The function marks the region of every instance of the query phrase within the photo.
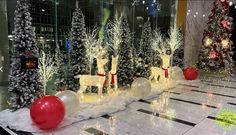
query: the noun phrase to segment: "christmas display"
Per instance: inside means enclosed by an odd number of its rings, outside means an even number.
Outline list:
[[[37,98],[42,94],[42,85],[40,81],[40,77],[39,70],[36,65],[35,65],[39,55],[38,53],[38,49],[36,45],[35,37],[35,33],[33,28],[31,25],[31,21],[32,19],[29,12],[29,5],[26,0],[17,0],[17,3],[15,12],[13,38],[13,44],[11,49],[12,53],[11,58],[11,62],[9,80],[9,85],[8,90],[11,94],[11,105],[13,109],[17,109],[25,107],[27,107]],[[25,66],[28,68],[22,68],[24,67],[21,62],[21,59],[27,59],[25,62]],[[30,59],[33,58],[35,59]]]
[[[208,26],[208,28],[204,31],[203,38],[203,45],[200,52],[198,66],[199,68],[208,72],[218,72],[225,71],[229,72],[231,71],[233,67],[232,54],[231,46],[232,42],[230,41],[231,33],[232,17],[231,19],[228,15],[229,11],[229,7],[228,0],[215,0],[213,4],[213,8],[209,17]]]
[[[170,134],[177,131],[188,134],[196,134],[195,126],[200,131],[196,125],[202,121],[212,124],[216,109],[221,109],[226,103],[228,107],[234,106],[233,102],[225,97],[232,97],[228,91],[220,91],[225,88],[234,90],[234,86],[229,86],[236,79],[226,78],[217,80],[205,78],[204,70],[208,72],[231,72],[233,68],[231,35],[232,19],[228,16],[229,8],[228,0],[214,0],[214,6],[209,17],[207,28],[204,32],[197,66],[188,66],[187,60],[184,61],[184,50],[191,50],[188,44],[184,45],[186,38],[196,39],[190,31],[192,26],[192,18],[187,18],[187,22],[182,22],[183,14],[171,15],[170,19],[158,22],[163,18],[159,11],[171,3],[162,6],[158,1],[133,0],[130,4],[127,0],[124,5],[128,6],[123,8],[123,2],[101,1],[91,1],[84,3],[77,1],[76,6],[70,6],[70,23],[64,23],[65,16],[59,16],[55,13],[55,21],[62,19],[62,23],[44,26],[40,24],[41,30],[34,24],[29,11],[35,12],[35,7],[31,7],[27,0],[17,0],[14,22],[13,40],[9,40],[12,44],[10,52],[10,68],[8,93],[10,93],[10,100],[7,94],[4,98],[11,107],[0,112],[0,132],[4,129],[18,133],[41,134],[138,134],[155,134],[162,129]],[[89,9],[82,8],[82,11],[78,6],[92,3],[95,8],[100,7],[97,13],[91,15]],[[186,5],[188,10],[187,15],[190,15],[190,10],[195,13],[194,18],[199,19],[202,12],[196,12],[197,8],[189,9],[192,1],[188,1]],[[138,13],[142,11],[135,8],[141,5],[145,12],[144,16]],[[175,8],[180,6],[170,6],[172,11],[181,12]],[[55,11],[57,6],[65,5],[61,2],[55,2]],[[133,11],[127,14],[126,7],[132,7]],[[39,12],[49,13],[49,9],[43,8]],[[195,113],[196,109],[201,110],[203,114]],[[189,112],[194,116],[184,118]],[[0,63],[5,59],[0,56]],[[34,26],[39,33],[35,34]],[[186,59],[191,51],[185,54]],[[38,16],[32,15],[36,21]],[[51,40],[51,34],[56,38]],[[71,9],[75,11],[71,15]],[[129,29],[132,23],[132,31]],[[67,6],[74,2],[70,1]],[[200,17],[205,17],[206,13]],[[186,28],[181,27],[186,24]],[[66,27],[66,31],[61,27]],[[166,24],[167,20],[171,22]]]

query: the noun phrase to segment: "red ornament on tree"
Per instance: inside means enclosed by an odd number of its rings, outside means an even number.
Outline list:
[[[211,59],[213,59],[217,58],[217,52],[213,49],[211,49],[211,51],[209,55],[210,60]]]
[[[225,20],[222,20],[221,23],[222,27],[227,30],[230,30],[230,25],[229,21]]]
[[[186,80],[196,80],[198,76],[198,70],[197,72],[196,68],[192,67],[187,67],[184,71],[184,76]]]
[[[55,128],[61,123],[64,117],[65,113],[65,108],[63,103],[58,97],[54,96],[45,96],[45,97],[37,99],[31,106],[30,111],[30,115],[32,120],[40,129],[47,130]]]

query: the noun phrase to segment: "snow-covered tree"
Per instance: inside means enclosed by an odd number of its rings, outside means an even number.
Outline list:
[[[23,68],[21,64],[21,60],[27,58],[38,58],[39,55],[37,45],[36,47],[35,33],[31,23],[32,18],[31,17],[29,11],[29,5],[27,1],[28,0],[17,0],[17,3],[15,12],[13,38],[13,45],[11,49],[12,53],[11,58],[10,72],[9,79],[9,84],[10,82],[8,89],[11,94],[11,98],[12,107],[13,109],[17,109],[29,106],[32,102],[42,94],[42,86],[40,78],[39,69],[27,69]]]
[[[153,51],[152,48],[151,44],[152,34],[151,25],[149,20],[146,22],[145,23],[142,32],[140,43],[139,60],[138,72],[140,72],[140,77],[149,78],[150,74],[151,74],[152,60],[153,59],[152,56],[153,55],[152,52]]]
[[[40,75],[42,82],[43,85],[44,95],[46,94],[46,89],[47,83],[51,78],[52,80],[53,75],[57,72],[57,68],[56,63],[54,60],[54,56],[53,55],[49,53],[49,54],[47,53],[43,50],[41,50],[39,56],[39,69]]]
[[[74,14],[73,12],[72,23],[71,33],[72,45],[72,49],[70,53],[70,61],[67,78],[68,79],[67,81],[68,89],[71,90],[75,91],[79,90],[79,79],[75,79],[74,76],[84,74],[88,74],[89,72],[89,61],[87,57],[87,49],[85,44],[86,32],[84,17],[83,13],[82,12],[79,8],[76,8]]]
[[[67,70],[66,69],[67,65],[65,61],[64,60],[65,58],[63,52],[58,48],[56,48],[55,59],[57,70],[56,71],[56,76],[55,85],[57,90],[60,91],[65,89],[67,84],[66,81],[67,81],[66,72]]]
[[[124,17],[122,18],[121,27],[122,32],[121,35],[121,39],[122,39],[120,44],[118,66],[117,76],[118,78],[118,83],[120,87],[130,86],[133,80],[134,71],[133,64],[133,53],[132,48],[133,50],[131,43],[131,36],[130,29],[128,23],[128,21],[126,17]]]
[[[118,53],[118,50],[122,39],[121,38],[121,34],[122,32],[121,27],[121,23],[123,15],[122,13],[120,17],[118,17],[118,14],[116,14],[114,20],[108,23],[109,27],[108,25],[109,29],[108,27],[108,40],[109,38],[108,43],[111,50],[112,48],[112,51],[115,57]]]

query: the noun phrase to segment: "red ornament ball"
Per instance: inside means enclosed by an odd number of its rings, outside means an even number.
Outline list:
[[[196,80],[198,76],[198,70],[197,72],[196,68],[192,67],[188,67],[184,70],[183,74],[184,72],[184,76],[186,80]]]
[[[64,118],[65,114],[65,108],[63,103],[58,97],[54,96],[45,96],[45,97],[37,99],[31,106],[30,111],[30,115],[32,120],[39,128],[43,130],[47,130],[55,128],[61,123]]]

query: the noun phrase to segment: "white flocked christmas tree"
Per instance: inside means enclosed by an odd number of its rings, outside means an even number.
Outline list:
[[[66,84],[66,73],[67,69],[66,71],[67,66],[65,61],[65,57],[63,51],[58,48],[56,48],[55,58],[56,62],[55,61],[57,69],[56,72],[56,76],[55,85],[57,90],[60,91],[65,90]]]
[[[70,60],[67,78],[68,83],[67,81],[68,89],[71,90],[75,91],[79,90],[79,79],[77,79],[73,78],[77,75],[88,74],[89,72],[89,62],[86,51],[85,39],[86,37],[86,30],[85,25],[84,16],[82,12],[79,8],[76,8],[74,14],[73,12],[72,24],[71,33],[72,45],[72,49],[70,55]]]
[[[134,73],[133,62],[133,49],[131,43],[131,35],[130,30],[126,16],[122,18],[121,27],[122,32],[121,35],[121,40],[122,38],[120,45],[119,53],[118,68],[117,74],[119,87],[125,87],[130,86],[133,80]]]
[[[145,23],[142,32],[140,43],[139,59],[138,60],[140,64],[139,63],[138,70],[138,75],[136,76],[147,78],[149,78],[151,70],[153,58],[152,59],[153,52],[151,44],[152,34],[151,25],[149,20],[146,22]]]
[[[39,97],[42,92],[42,85],[40,81],[39,69],[38,68],[34,69],[28,69],[22,68],[21,61],[22,59],[29,58],[38,58],[38,49],[36,45],[35,34],[33,27],[31,26],[31,22],[32,18],[30,16],[29,9],[29,5],[26,0],[18,0],[15,12],[13,38],[13,44],[12,49],[10,70],[9,81],[9,85],[8,89],[11,94],[11,105],[13,109],[17,109],[25,107],[28,107],[35,99]]]

